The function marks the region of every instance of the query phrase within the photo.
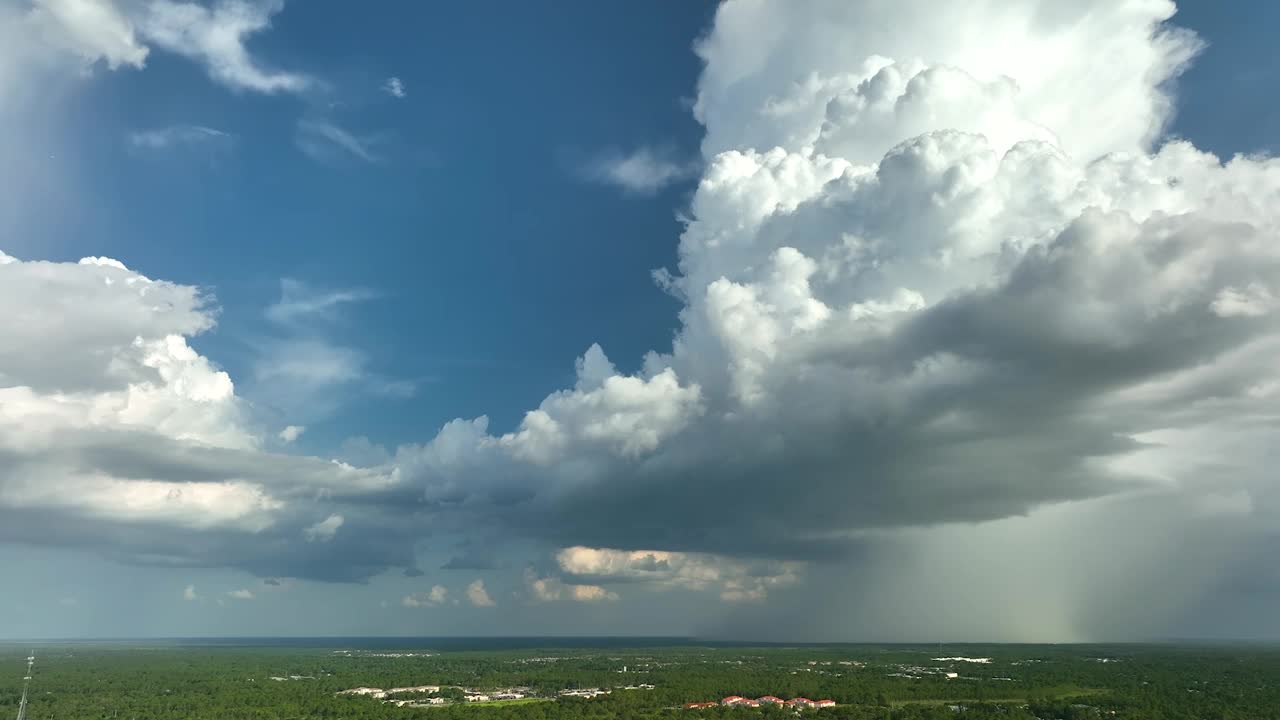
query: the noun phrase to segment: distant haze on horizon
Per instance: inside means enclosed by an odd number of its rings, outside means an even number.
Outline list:
[[[1107,0],[955,3],[746,0],[658,5],[521,4],[499,16],[468,2],[362,8],[279,0],[0,0],[0,597],[0,636],[73,638],[526,636],[743,638],[745,642],[1100,642],[1175,638],[1280,640],[1280,485],[1280,161],[1272,159],[1280,132],[1277,4]]]

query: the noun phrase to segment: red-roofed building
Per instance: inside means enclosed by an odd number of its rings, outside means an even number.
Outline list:
[[[745,699],[739,704],[742,704],[751,707],[760,707],[761,703],[759,701],[750,699]]]
[[[692,702],[682,705],[686,709],[699,709],[718,706],[718,704],[714,702]]]
[[[764,704],[783,704],[786,702],[784,700],[778,697],[770,695],[767,695],[762,697],[758,698],[758,702]]]
[[[721,704],[724,705],[729,706],[742,704],[746,702],[746,698],[735,695],[731,695],[722,699]]]
[[[787,706],[806,708],[816,707],[814,701],[803,697],[797,697],[786,702]]]
[[[823,699],[817,701],[814,703],[816,707],[831,707],[836,705],[836,701],[829,699]]]

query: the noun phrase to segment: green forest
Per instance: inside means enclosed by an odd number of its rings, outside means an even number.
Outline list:
[[[716,646],[545,648],[510,650],[400,650],[267,646],[200,646],[191,643],[37,644],[27,719],[211,720],[329,718],[420,720],[643,720],[775,720],[808,717],[818,720],[897,720],[933,718],[1257,720],[1280,717],[1280,649],[1268,646],[1073,645],[1069,646],[891,646],[845,645],[789,647]],[[30,646],[0,645],[0,719],[16,716]],[[798,710],[779,706],[683,709],[685,703],[715,701],[728,696],[834,699],[835,707]],[[436,692],[400,692],[381,697],[340,693],[356,688],[392,689],[441,685]],[[465,694],[492,693],[519,687],[522,699],[467,703]],[[439,697],[441,704],[428,707],[398,706],[393,701],[418,698]],[[595,698],[565,696],[565,690],[599,689]]]

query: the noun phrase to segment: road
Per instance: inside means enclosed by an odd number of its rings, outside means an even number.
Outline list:
[[[24,682],[23,690],[18,709],[17,720],[26,720],[28,700],[29,687],[32,677],[35,658],[34,651],[27,659],[28,664]]]

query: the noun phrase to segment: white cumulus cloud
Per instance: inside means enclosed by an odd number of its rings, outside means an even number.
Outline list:
[[[641,582],[657,588],[682,588],[692,590],[719,589],[721,599],[728,601],[760,601],[766,598],[770,589],[787,587],[800,581],[805,570],[805,563],[792,561],[775,562],[759,561],[750,562],[706,554],[645,550],[622,550],[576,546],[562,549],[556,556],[561,571],[580,578],[610,579],[625,582]],[[580,591],[582,598],[605,599],[604,594],[591,589]],[[597,587],[585,584],[572,587],[592,588]]]
[[[153,47],[183,56],[202,64],[212,79],[232,89],[267,93],[299,92],[313,85],[315,80],[301,73],[266,69],[245,47],[246,38],[270,28],[271,18],[283,9],[283,0],[221,0],[210,5],[170,0],[34,0],[31,10],[13,22],[21,24],[22,32],[17,53],[24,59],[55,60],[58,55],[74,56],[87,66],[101,61],[109,68],[143,68]]]
[[[564,600],[589,603],[619,600],[618,594],[599,585],[585,584],[567,584],[560,578],[551,576],[541,577],[531,569],[527,569],[524,577],[529,597],[538,602],[552,602]]]
[[[469,584],[466,589],[466,596],[471,605],[477,607],[494,607],[496,604],[489,594],[482,579],[477,579]]]
[[[148,56],[148,49],[139,39],[132,24],[117,5],[109,0],[36,0],[27,19],[46,41],[59,48],[80,56],[89,65],[101,59],[112,69],[125,65],[142,68]]]
[[[1219,543],[1263,544],[1266,511],[1279,498],[1257,469],[1272,465],[1280,320],[1280,255],[1276,243],[1280,163],[1266,157],[1217,158],[1179,140],[1159,141],[1171,113],[1170,85],[1200,48],[1197,38],[1168,24],[1173,4],[1152,0],[1090,1],[1053,10],[1036,3],[991,3],[946,9],[923,0],[904,4],[725,2],[698,50],[706,63],[694,111],[706,128],[702,175],[686,215],[677,267],[659,275],[683,306],[672,346],[645,355],[639,373],[622,373],[595,347],[580,359],[576,385],[551,394],[510,433],[490,434],[486,417],[450,422],[433,441],[397,452],[398,467],[427,486],[427,498],[465,498],[463,513],[485,507],[484,497],[516,498],[521,504],[491,510],[518,518],[525,532],[563,546],[560,570],[577,582],[622,580],[718,592],[724,601],[752,606],[815,574],[801,569],[857,556],[869,567],[910,544],[915,552],[975,524],[1008,527],[1025,552],[1028,535],[1008,519],[1073,507],[1085,524],[1098,503],[1141,495],[1162,498],[1151,524],[1173,533],[1189,513],[1204,522],[1229,515],[1198,508],[1251,509]],[[1177,551],[1123,552],[1115,557],[1148,568],[1177,563]],[[1080,607],[1116,593],[1100,583],[1062,597]],[[1208,586],[1220,571],[1207,559],[1193,571]],[[1079,631],[1060,625],[1040,637],[1082,637]],[[532,596],[555,596],[554,582],[531,587]],[[1051,557],[1065,544],[1057,537],[1042,546]]]
[[[261,32],[270,27],[272,16],[283,10],[283,0],[223,0],[210,6],[189,2],[176,2],[172,0],[151,0],[143,5],[135,20],[139,32],[150,42],[168,51],[188,57],[204,64],[211,78],[233,89],[269,93],[302,91],[314,82],[308,77],[299,73],[266,69],[250,55],[244,44],[247,37]]]
[[[11,460],[0,472],[0,515],[8,537],[97,547],[123,558],[163,558],[164,563],[201,565],[261,562],[263,534],[286,533],[300,541],[318,511],[316,493],[333,502],[354,494],[379,492],[394,483],[385,473],[312,458],[264,453],[262,440],[229,375],[193,349],[188,339],[213,327],[215,314],[209,298],[196,288],[151,279],[110,258],[90,257],[76,263],[25,262],[6,255],[0,265],[0,301],[7,310],[0,315],[0,452]],[[278,574],[287,574],[298,552],[278,543]],[[307,537],[330,538],[340,522],[325,520]],[[56,539],[43,530],[52,524],[64,528]]]
[[[407,608],[436,607],[444,604],[448,599],[449,594],[447,588],[442,585],[436,584],[428,592],[411,594],[402,598],[401,604]]]

